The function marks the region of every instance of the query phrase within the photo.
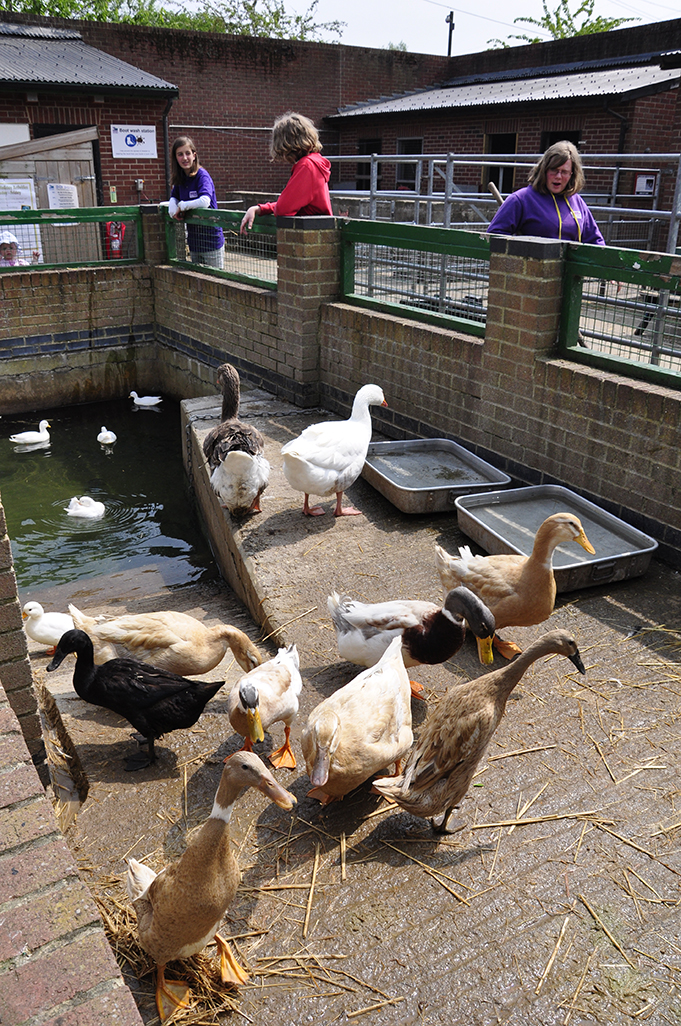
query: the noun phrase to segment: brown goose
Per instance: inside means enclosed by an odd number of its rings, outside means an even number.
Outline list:
[[[563,630],[555,630],[544,635],[515,657],[511,662],[472,681],[451,686],[439,704],[430,710],[419,737],[406,758],[401,776],[381,778],[374,781],[374,789],[414,815],[430,817],[435,832],[447,832],[447,823],[453,809],[463,798],[469,787],[475,771],[504,713],[508,698],[530,665],[540,658],[555,653],[567,657],[581,673],[585,672],[574,637]]]
[[[459,548],[459,557],[452,556],[439,545],[435,546],[437,568],[445,592],[462,584],[473,592],[490,608],[496,622],[496,630],[509,626],[529,626],[541,623],[551,615],[555,606],[556,586],[552,563],[553,552],[560,543],[576,542],[592,555],[595,551],[586,536],[579,518],[571,513],[561,512],[548,517],[537,530],[530,556],[515,554],[498,554],[475,557],[467,546]],[[499,653],[509,659],[520,650],[516,644],[504,641],[495,634],[493,642]],[[492,640],[477,639],[480,662],[489,663],[493,661]]]
[[[234,987],[244,982],[249,976],[236,961],[226,941],[217,932],[226,909],[235,897],[240,879],[240,870],[231,848],[229,823],[234,804],[245,788],[256,787],[281,808],[291,810],[297,799],[279,784],[256,754],[240,751],[226,759],[211,815],[189,844],[179,862],[156,873],[144,864],[129,858],[126,885],[137,914],[140,943],[157,963],[156,1003],[161,1020],[188,1004],[188,988],[183,984],[165,980],[165,966],[169,961],[186,958],[200,951],[214,939],[220,952],[222,981]]]

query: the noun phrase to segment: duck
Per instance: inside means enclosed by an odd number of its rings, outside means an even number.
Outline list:
[[[93,643],[95,663],[101,664],[111,659],[127,656],[153,664],[156,668],[185,676],[207,673],[218,665],[230,647],[240,667],[247,672],[262,664],[262,657],[257,647],[243,631],[231,625],[221,624],[209,627],[189,614],[171,611],[130,614],[104,619],[86,614],[70,603],[68,607],[75,627],[86,632]]]
[[[145,768],[156,761],[154,742],[168,732],[193,726],[197,722],[207,703],[223,686],[224,681],[210,682],[191,680],[133,659],[115,658],[98,667],[94,665],[92,641],[85,632],[76,628],[65,633],[60,639],[53,657],[47,668],[48,673],[56,670],[68,654],[75,653],[76,661],[73,677],[73,688],[82,700],[110,710],[129,721],[140,734],[140,743],[147,743],[147,753],[139,753],[127,760],[126,770],[133,771]]]
[[[466,587],[458,587],[449,591],[441,607],[431,602],[412,600],[394,600],[368,604],[333,591],[326,602],[336,632],[338,648],[341,658],[363,666],[374,665],[395,636],[401,637],[403,660],[407,668],[422,664],[439,664],[451,658],[463,645],[467,623],[477,638],[491,638],[495,630],[495,620],[487,606]],[[423,685],[411,680],[412,695],[421,695]]]
[[[48,421],[44,419],[41,420],[37,431],[25,431],[10,436],[9,440],[11,442],[23,445],[30,445],[44,443],[50,441],[50,435],[48,429],[50,425]]]
[[[447,834],[449,818],[454,807],[462,800],[470,785],[474,774],[503,716],[508,698],[531,664],[548,655],[559,654],[570,660],[581,674],[585,671],[574,636],[561,629],[546,633],[513,658],[511,662],[476,679],[451,686],[437,706],[429,710],[418,739],[410,751],[398,776],[374,779],[373,787],[376,791],[414,815],[430,818],[433,831]]]
[[[103,425],[97,437],[98,442],[103,445],[113,445],[117,440],[117,436],[114,431],[109,430]]]
[[[384,653],[375,665],[364,670],[351,681],[319,704],[310,714],[302,733],[301,744],[312,788],[308,795],[320,799],[324,805],[335,799],[340,799],[377,773],[394,764],[397,769],[402,758],[409,750],[413,741],[410,684],[402,656],[402,642],[399,636],[393,639]]]
[[[342,507],[343,492],[359,477],[365,461],[372,432],[372,427],[369,407],[373,405],[387,406],[383,391],[377,384],[367,384],[360,388],[354,398],[351,415],[348,420],[323,422],[309,426],[296,438],[282,446],[284,476],[293,489],[304,493],[303,514],[313,516],[325,514],[322,506],[309,506],[309,494],[328,496],[335,493],[337,501],[333,516],[360,515],[361,511],[351,506]]]
[[[102,517],[105,513],[105,508],[104,503],[87,496],[79,497],[75,496],[71,498],[68,506],[63,508],[68,516],[86,519],[97,519]]]
[[[147,865],[132,858],[127,860],[126,888],[136,913],[139,941],[157,965],[156,1004],[162,1022],[174,1012],[189,1005],[189,988],[179,981],[165,980],[165,967],[168,962],[193,956],[214,940],[220,954],[222,982],[227,985],[237,987],[248,979],[248,973],[236,960],[228,943],[218,932],[224,914],[236,895],[240,879],[240,870],[231,846],[230,820],[235,803],[246,788],[256,788],[283,810],[291,810],[296,803],[296,797],[280,785],[255,753],[238,752],[225,759],[211,814],[191,840],[179,861],[162,869],[158,874]]]
[[[133,398],[134,405],[144,407],[150,407],[158,405],[162,402],[162,396],[138,396],[137,392],[133,390],[129,394],[129,398]]]
[[[43,607],[38,601],[29,601],[23,606],[22,617],[25,622],[24,626],[27,634],[32,640],[47,646],[47,654],[53,655],[60,639],[65,632],[74,628],[74,623],[72,617],[66,613],[56,612],[45,612]]]
[[[299,670],[299,659],[296,644],[280,649],[275,657],[249,672],[233,686],[228,699],[228,715],[233,728],[245,738],[244,750],[252,750],[253,743],[264,739],[264,731],[276,722],[283,721],[285,726],[285,740],[283,745],[269,756],[270,762],[276,767],[296,768],[296,760],[290,744],[291,725],[299,710],[299,698],[302,688],[302,680]]]
[[[435,546],[436,563],[441,582],[445,591],[460,585],[468,587],[489,607],[496,621],[496,630],[511,626],[530,626],[544,622],[553,612],[556,595],[556,586],[552,563],[553,553],[559,544],[575,542],[591,554],[595,552],[578,517],[568,512],[558,512],[546,518],[537,530],[530,556],[512,554],[474,555],[468,546],[460,546],[458,559],[439,545]],[[514,642],[504,640],[495,633],[493,639],[478,639],[478,650],[481,663],[493,662],[492,644],[507,659],[521,651]]]
[[[211,470],[210,484],[225,508],[235,515],[242,516],[250,512],[261,512],[260,498],[269,483],[270,465],[264,455],[264,440],[262,435],[255,427],[237,419],[240,401],[240,380],[238,372],[233,365],[226,363],[218,367],[217,380],[223,395],[221,423],[209,431],[203,442],[203,451]]]

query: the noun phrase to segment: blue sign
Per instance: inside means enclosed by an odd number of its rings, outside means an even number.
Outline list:
[[[126,145],[130,147],[134,147],[137,143],[137,139],[134,134],[130,133],[125,136],[125,141]]]

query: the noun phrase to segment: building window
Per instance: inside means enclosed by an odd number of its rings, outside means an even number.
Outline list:
[[[513,191],[515,170],[512,166],[496,165],[488,165],[483,170],[483,189],[487,188],[488,183],[492,182],[502,194],[507,194]],[[492,133],[485,136],[485,152],[491,154],[513,154],[517,152],[517,133]]]
[[[417,163],[396,164],[396,188],[414,190],[416,183],[416,179]],[[402,138],[397,140],[397,153],[401,154],[418,155],[423,153],[423,138]]]
[[[356,190],[370,190],[370,184],[371,164],[364,162],[358,162],[356,176]],[[358,154],[380,154],[382,147],[382,139],[374,139],[358,140]],[[381,166],[379,163],[377,171],[377,188],[380,188],[381,176]]]
[[[577,147],[579,146],[580,136],[579,130],[560,130],[556,131],[542,131],[540,141],[540,151],[543,153],[553,144],[564,140],[572,143]]]

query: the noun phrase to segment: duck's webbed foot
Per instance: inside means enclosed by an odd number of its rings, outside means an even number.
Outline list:
[[[186,985],[175,981],[166,981],[164,973],[165,967],[159,965],[157,974],[156,1003],[158,1012],[162,1023],[166,1020],[176,1011],[188,1007],[190,990]]]
[[[246,982],[249,978],[248,972],[241,966],[237,962],[233,954],[227,941],[217,933],[214,938],[220,955],[222,983],[233,986],[238,986]]]
[[[494,646],[505,659],[511,659],[522,651],[518,645],[511,641],[507,641],[495,634],[493,640]]]
[[[126,759],[125,772],[134,772],[148,767],[156,760],[156,756],[153,737],[143,739],[142,735],[136,735],[136,738],[141,738],[139,744],[147,743],[147,752],[141,751],[134,755]]]
[[[305,492],[304,498],[303,515],[317,516],[324,515],[325,511],[322,506],[314,506],[310,507],[309,502],[309,495]]]
[[[454,807],[452,806],[445,810],[443,814],[439,816],[431,818],[431,825],[434,832],[440,834],[451,834],[457,832],[462,829],[465,824],[461,821],[449,821]]]
[[[296,768],[296,760],[290,744],[290,727],[285,726],[285,741],[282,746],[270,754],[269,759],[272,765],[278,768],[288,768],[292,769]]]

